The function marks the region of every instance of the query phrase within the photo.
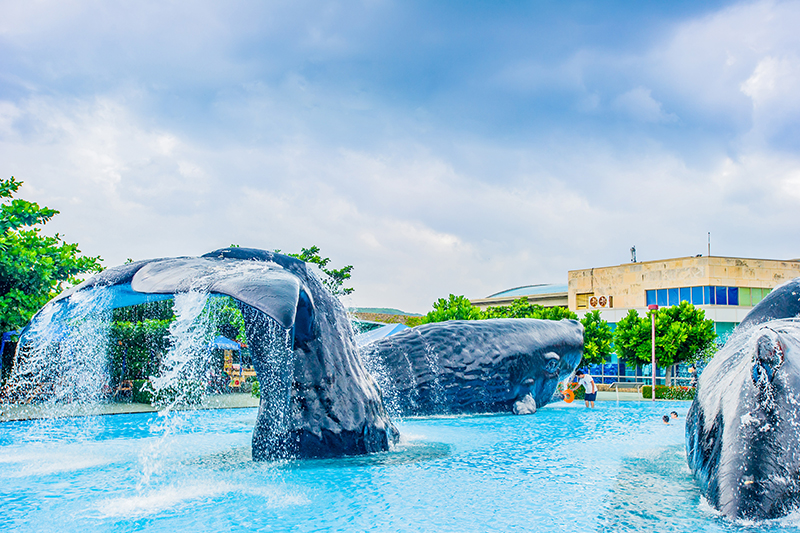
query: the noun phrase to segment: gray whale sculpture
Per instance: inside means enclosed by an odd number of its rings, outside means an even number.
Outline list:
[[[583,346],[583,326],[576,320],[491,319],[475,321],[451,321],[420,325],[362,347],[362,358],[381,386],[389,409],[401,415],[418,415],[512,411],[516,413],[531,413],[551,400],[558,382],[568,377],[581,361]]]
[[[387,450],[390,442],[397,441],[398,433],[387,416],[377,385],[360,363],[346,312],[340,302],[324,288],[316,277],[307,271],[305,262],[273,252],[242,248],[226,248],[198,257],[185,257],[135,262],[107,269],[54,299],[49,306],[65,303],[82,291],[101,290],[109,293],[108,307],[113,308],[172,297],[177,293],[194,290],[230,296],[237,300],[243,312],[246,333],[262,395],[252,442],[253,459],[260,460],[283,456],[322,457],[362,454]],[[270,350],[269,329],[271,320],[292,333],[292,350]]]
[[[800,277],[778,287],[752,310],[709,364],[700,376],[696,397],[687,415],[686,432],[686,450],[689,466],[709,503],[728,517],[760,520],[782,517],[800,506],[800,318]]]

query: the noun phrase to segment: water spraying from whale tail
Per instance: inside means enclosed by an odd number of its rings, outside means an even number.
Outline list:
[[[53,406],[69,405],[74,414],[81,414],[82,409],[101,400],[108,389],[109,381],[107,364],[108,334],[111,321],[111,314],[107,304],[108,294],[101,290],[84,292],[67,302],[59,302],[44,309],[23,332],[17,347],[12,373],[3,391],[3,400],[20,404],[44,403]]]
[[[149,381],[155,406],[168,411],[178,406],[184,406],[199,403],[200,396],[206,391],[203,381],[209,361],[209,353],[208,346],[213,333],[213,313],[203,313],[209,302],[209,294],[205,292],[189,292],[176,294],[174,301],[175,321],[169,326],[169,350],[160,363],[157,375],[150,376]]]

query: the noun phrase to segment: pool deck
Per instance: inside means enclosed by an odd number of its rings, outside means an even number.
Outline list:
[[[125,402],[116,402],[84,405],[63,405],[57,406],[42,404],[18,405],[0,405],[0,422],[6,421],[83,416],[108,415],[119,414],[156,412],[157,409],[148,404]],[[260,400],[246,393],[207,395],[198,409],[221,409],[258,407]]]
[[[640,392],[624,392],[598,391],[597,396],[597,401],[617,401],[619,398],[619,401],[644,401],[645,399]]]
[[[83,405],[66,405],[58,406],[37,404],[25,405],[0,405],[0,422],[46,418],[60,418],[67,417],[156,412],[155,408],[148,404],[126,402]],[[260,400],[245,393],[206,396],[199,409],[221,409],[258,407]],[[597,397],[597,402],[612,401],[650,401],[637,392],[621,392],[599,391]]]

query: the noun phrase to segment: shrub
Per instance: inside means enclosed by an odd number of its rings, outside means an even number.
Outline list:
[[[205,388],[201,382],[188,380],[179,380],[162,389],[152,392],[152,397],[151,404],[155,407],[162,408],[170,405],[174,407],[195,407],[201,404]],[[151,390],[153,386],[148,386]]]
[[[138,379],[136,380],[132,380],[133,387],[132,394],[132,401],[137,403],[150,404],[152,399],[152,396],[148,384],[149,384],[148,380],[142,379]]]
[[[685,400],[693,400],[695,397],[696,389],[692,387],[681,386],[671,387],[656,385],[655,395],[656,399]],[[642,387],[642,392],[643,398],[648,399],[652,397],[652,390],[651,386],[647,385]]]
[[[133,380],[133,402],[149,404],[155,407],[160,408],[172,405],[175,407],[190,407],[197,406],[201,403],[205,389],[204,385],[200,382],[187,380],[180,380],[161,390],[154,390],[149,380]]]

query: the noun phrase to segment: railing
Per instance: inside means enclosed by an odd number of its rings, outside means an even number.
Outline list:
[[[648,364],[635,370],[627,367],[621,363],[608,363],[601,365],[590,365],[584,369],[592,376],[596,383],[601,384],[611,384],[617,382],[643,382],[648,385],[652,384],[652,379]],[[684,365],[676,365],[671,380],[671,385],[682,385],[687,386],[691,383],[693,378],[687,374],[686,369]],[[664,385],[666,378],[663,374],[656,376],[656,385]]]
[[[653,384],[651,375],[631,375],[609,374],[591,374],[596,383],[601,384],[608,384],[621,386],[626,384],[631,385],[639,384],[640,386]],[[670,380],[672,386],[689,386],[694,378],[679,376],[673,376]],[[666,376],[656,376],[656,385],[665,385]]]

